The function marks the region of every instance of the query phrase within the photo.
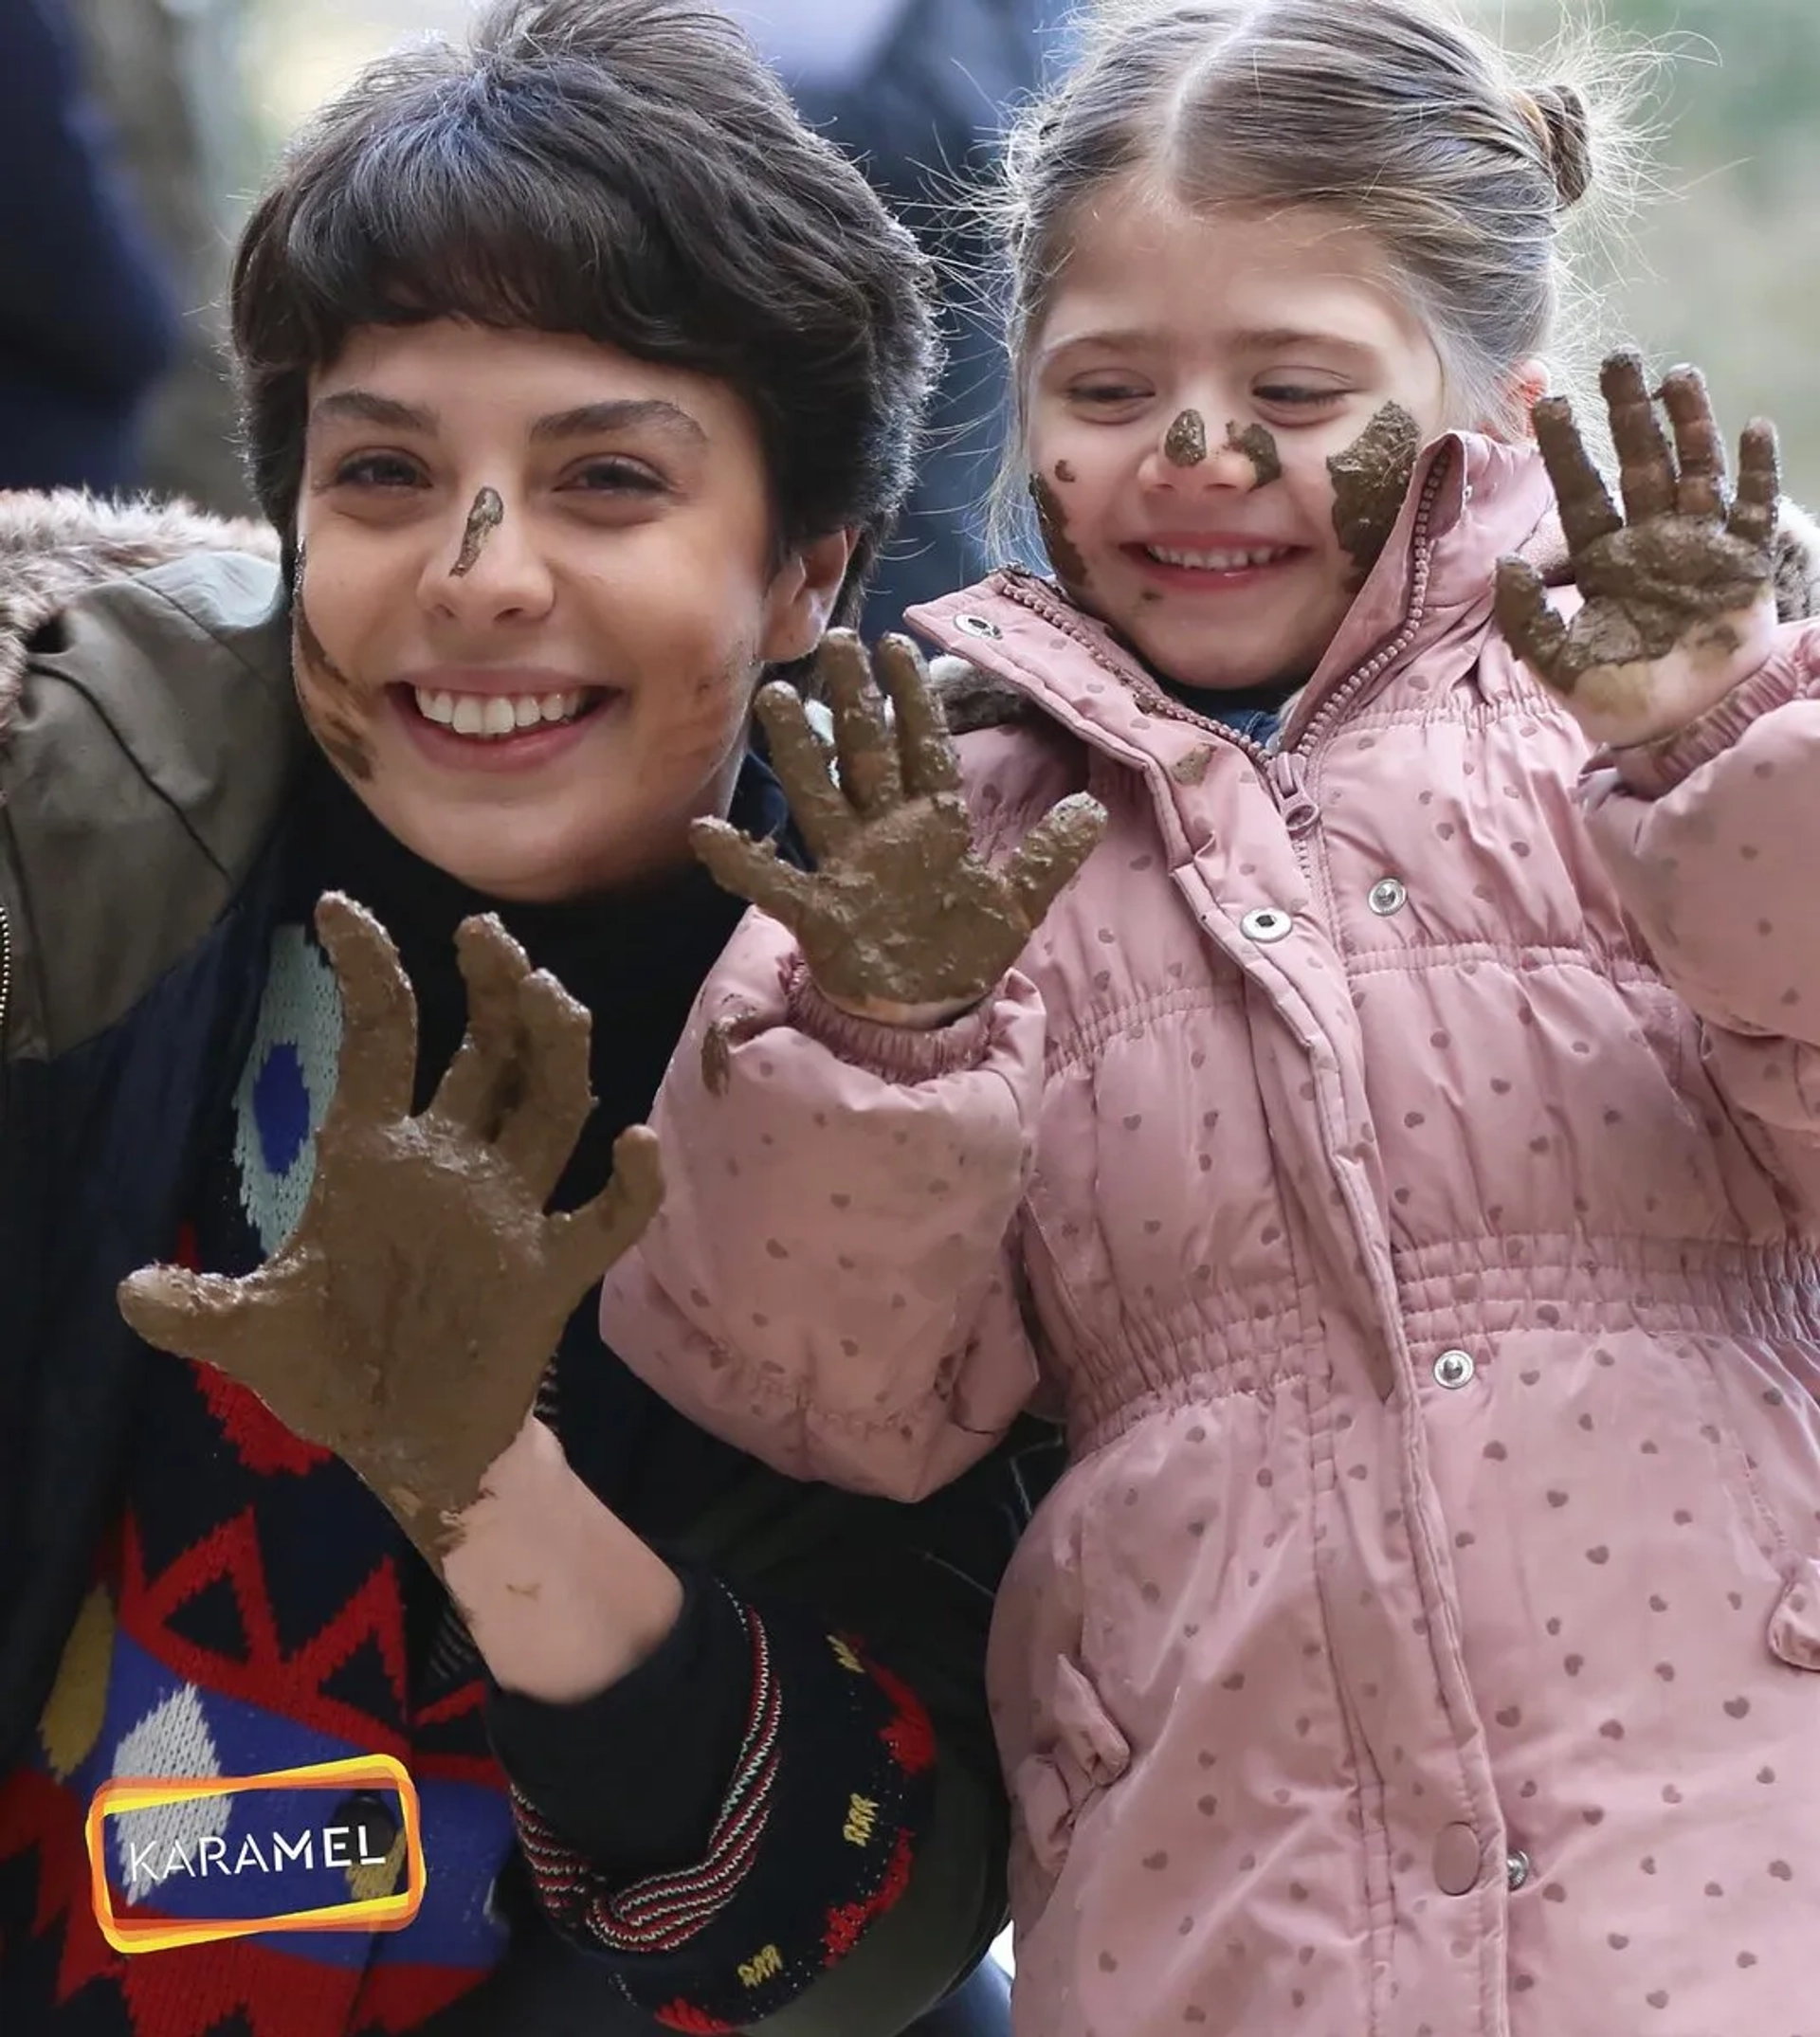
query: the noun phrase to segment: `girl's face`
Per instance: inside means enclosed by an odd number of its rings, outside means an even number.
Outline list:
[[[427,861],[501,900],[553,900],[610,887],[688,860],[688,822],[726,810],[743,750],[750,700],[760,664],[803,656],[818,642],[846,568],[849,539],[840,533],[775,563],[767,466],[750,411],[724,383],[632,358],[582,337],[440,323],[358,330],[337,361],[313,378],[298,528],[301,555],[294,609],[296,683],[303,713],[320,745],[383,827]]]
[[[1031,353],[1028,437],[1033,486],[1057,575],[1083,605],[1117,629],[1152,666],[1182,684],[1228,690],[1309,675],[1335,635],[1406,491],[1416,446],[1444,428],[1443,364],[1422,323],[1386,282],[1383,253],[1369,236],[1328,210],[1237,209],[1204,217],[1139,194],[1130,184],[1110,187],[1086,211]]]

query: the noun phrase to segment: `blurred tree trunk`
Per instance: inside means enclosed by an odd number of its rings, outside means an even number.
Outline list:
[[[244,0],[69,0],[86,45],[92,86],[110,118],[148,227],[166,258],[185,317],[181,359],[153,403],[145,441],[146,483],[156,494],[182,494],[219,512],[239,512],[248,503],[234,440],[234,408],[224,346],[226,274],[238,212],[233,194],[246,183],[246,132],[238,63],[238,38]]]

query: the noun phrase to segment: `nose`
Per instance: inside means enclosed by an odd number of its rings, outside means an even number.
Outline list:
[[[1216,425],[1207,412],[1183,409],[1169,421],[1145,461],[1150,484],[1183,494],[1200,495],[1219,491],[1249,493],[1260,484],[1257,464],[1247,451],[1233,443],[1237,431],[1222,421]]]
[[[554,580],[528,511],[506,490],[482,485],[470,498],[464,493],[453,500],[447,517],[434,521],[420,576],[420,595],[426,607],[469,626],[534,619],[547,612],[554,595]]]

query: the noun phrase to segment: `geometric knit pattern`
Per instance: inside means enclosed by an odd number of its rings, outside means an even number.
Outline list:
[[[382,1506],[339,1459],[295,1437],[249,1392],[209,1369],[156,1353],[145,1358],[118,1528],[105,1538],[30,1760],[0,1783],[0,2033],[24,2037],[203,2037],[222,2025],[261,2037],[329,2037],[406,2030],[479,1981],[502,1955],[508,1937],[493,1891],[515,1843],[512,1810],[483,1730],[483,1688],[471,1649],[434,1648],[445,1595]],[[288,1932],[123,1956],[107,1946],[93,1917],[82,1825],[97,1788],[111,1777],[245,1775],[377,1753],[401,1759],[418,1790],[428,1882],[421,1910],[404,1932]],[[395,1796],[273,1791],[189,1802],[107,1820],[107,1872],[116,1913],[140,1918],[251,1917],[391,1893],[399,1863]],[[176,1258],[222,1273],[248,1272],[288,1236],[309,1190],[316,1135],[333,1091],[340,1022],[333,975],[303,928],[280,927],[253,1045]],[[358,1818],[369,1838],[365,1867],[289,1859],[269,1874],[272,1837]]]
[[[234,1156],[240,1179],[242,1203],[264,1257],[281,1249],[300,1219],[314,1177],[315,1134],[326,1114],[336,1084],[342,1020],[338,985],[324,955],[300,925],[281,925],[274,934],[266,985],[251,1046],[234,1099]]]

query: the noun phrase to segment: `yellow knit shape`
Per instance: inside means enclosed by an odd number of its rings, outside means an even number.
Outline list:
[[[111,1599],[104,1590],[96,1586],[85,1598],[66,1642],[53,1688],[39,1723],[39,1735],[51,1771],[60,1782],[65,1780],[92,1751],[103,1727],[116,1620]]]
[[[382,1864],[351,1866],[346,1871],[351,1891],[355,1901],[373,1901],[392,1895],[396,1891],[407,1852],[407,1835],[401,1830]]]

